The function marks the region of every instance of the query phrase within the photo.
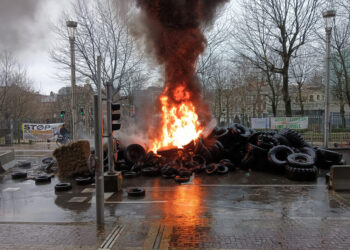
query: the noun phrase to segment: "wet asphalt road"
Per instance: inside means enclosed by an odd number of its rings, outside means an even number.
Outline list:
[[[242,171],[232,172],[224,176],[208,176],[204,174],[194,176],[188,185],[177,185],[173,180],[167,180],[160,178],[141,177],[123,180],[123,191],[119,193],[106,193],[105,212],[106,225],[104,230],[97,227],[95,221],[94,185],[76,186],[72,179],[73,188],[70,192],[55,193],[54,186],[59,181],[55,176],[49,184],[36,185],[34,180],[15,181],[11,179],[11,168],[7,173],[0,176],[0,249],[97,249],[114,229],[116,238],[111,249],[191,249],[195,248],[206,249],[350,249],[350,193],[336,193],[327,189],[323,173],[316,182],[296,183],[278,175],[255,172],[250,173]],[[125,188],[139,186],[146,188],[146,196],[139,198],[128,198]],[[34,163],[39,163],[40,157],[29,158]],[[33,174],[38,172],[28,169]]]

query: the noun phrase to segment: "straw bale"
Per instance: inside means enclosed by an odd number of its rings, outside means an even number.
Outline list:
[[[71,177],[75,175],[89,171],[88,164],[87,164],[90,153],[90,146],[89,141],[85,140],[81,140],[67,145],[62,146],[56,149],[53,154],[57,160],[58,166],[58,177],[63,178]]]

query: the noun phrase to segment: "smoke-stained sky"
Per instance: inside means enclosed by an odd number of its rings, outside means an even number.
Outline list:
[[[50,62],[49,53],[50,44],[55,39],[50,30],[52,23],[56,22],[64,6],[67,6],[68,0],[62,0],[58,1],[52,0],[0,0],[0,50],[6,50],[12,52],[21,64],[26,67],[29,76],[34,83],[34,89],[47,94],[52,90],[56,91],[61,87],[65,86],[66,83],[59,81],[54,77],[55,65]]]
[[[60,88],[70,84],[69,82],[64,82],[56,78],[55,74],[59,73],[57,66],[50,60],[49,53],[50,47],[55,41],[55,36],[50,30],[50,26],[58,20],[63,10],[69,10],[70,3],[75,0],[0,0],[0,50],[7,50],[13,53],[23,66],[27,68],[28,75],[32,80],[34,84],[34,89],[43,93],[48,94],[52,91],[56,92]],[[119,6],[122,10],[124,6]],[[125,4],[124,8],[129,5]],[[131,0],[123,0],[126,1],[133,1]]]

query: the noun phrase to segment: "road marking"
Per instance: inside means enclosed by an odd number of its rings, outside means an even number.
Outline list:
[[[104,200],[106,204],[107,201],[105,200],[107,200],[115,193],[111,192],[107,192],[109,193],[104,193]],[[88,202],[94,204],[96,203],[96,196],[92,197],[92,199]]]
[[[73,197],[67,202],[83,202],[87,199],[89,198],[87,197]]]
[[[324,187],[328,185],[318,184],[308,184],[304,185],[292,184],[232,184],[228,185],[222,184],[224,185],[208,184],[198,184],[198,186],[209,187]]]
[[[104,250],[111,249],[114,245],[121,234],[124,228],[124,226],[121,226],[117,225],[117,226],[113,228],[112,232],[107,236],[105,240],[101,245],[99,249],[100,250]]]
[[[83,189],[81,193],[94,193],[95,192],[95,188],[85,188],[84,191]]]
[[[4,192],[14,192],[20,190],[20,188],[18,187],[14,188],[7,188],[2,191]]]
[[[169,201],[107,201],[104,203],[117,204],[145,204],[160,203],[166,203]]]

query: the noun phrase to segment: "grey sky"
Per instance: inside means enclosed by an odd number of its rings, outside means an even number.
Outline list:
[[[21,64],[27,68],[27,73],[34,83],[33,88],[43,94],[48,94],[52,91],[57,92],[59,88],[69,85],[69,83],[58,79],[55,74],[59,73],[56,65],[50,60],[49,51],[52,44],[55,40],[55,34],[51,32],[50,27],[53,23],[56,23],[63,10],[69,8],[71,0],[0,0],[0,50],[7,50],[12,52]]]
[[[62,0],[58,1],[52,0],[0,0],[0,49],[9,51],[13,53],[21,64],[27,68],[27,72],[34,84],[34,89],[43,93],[47,94],[51,91],[57,91],[60,87],[65,86],[64,82],[58,80],[54,77],[55,65],[50,61],[49,54],[50,45],[55,38],[50,29],[51,24],[57,20],[64,7],[66,7],[69,0]]]

